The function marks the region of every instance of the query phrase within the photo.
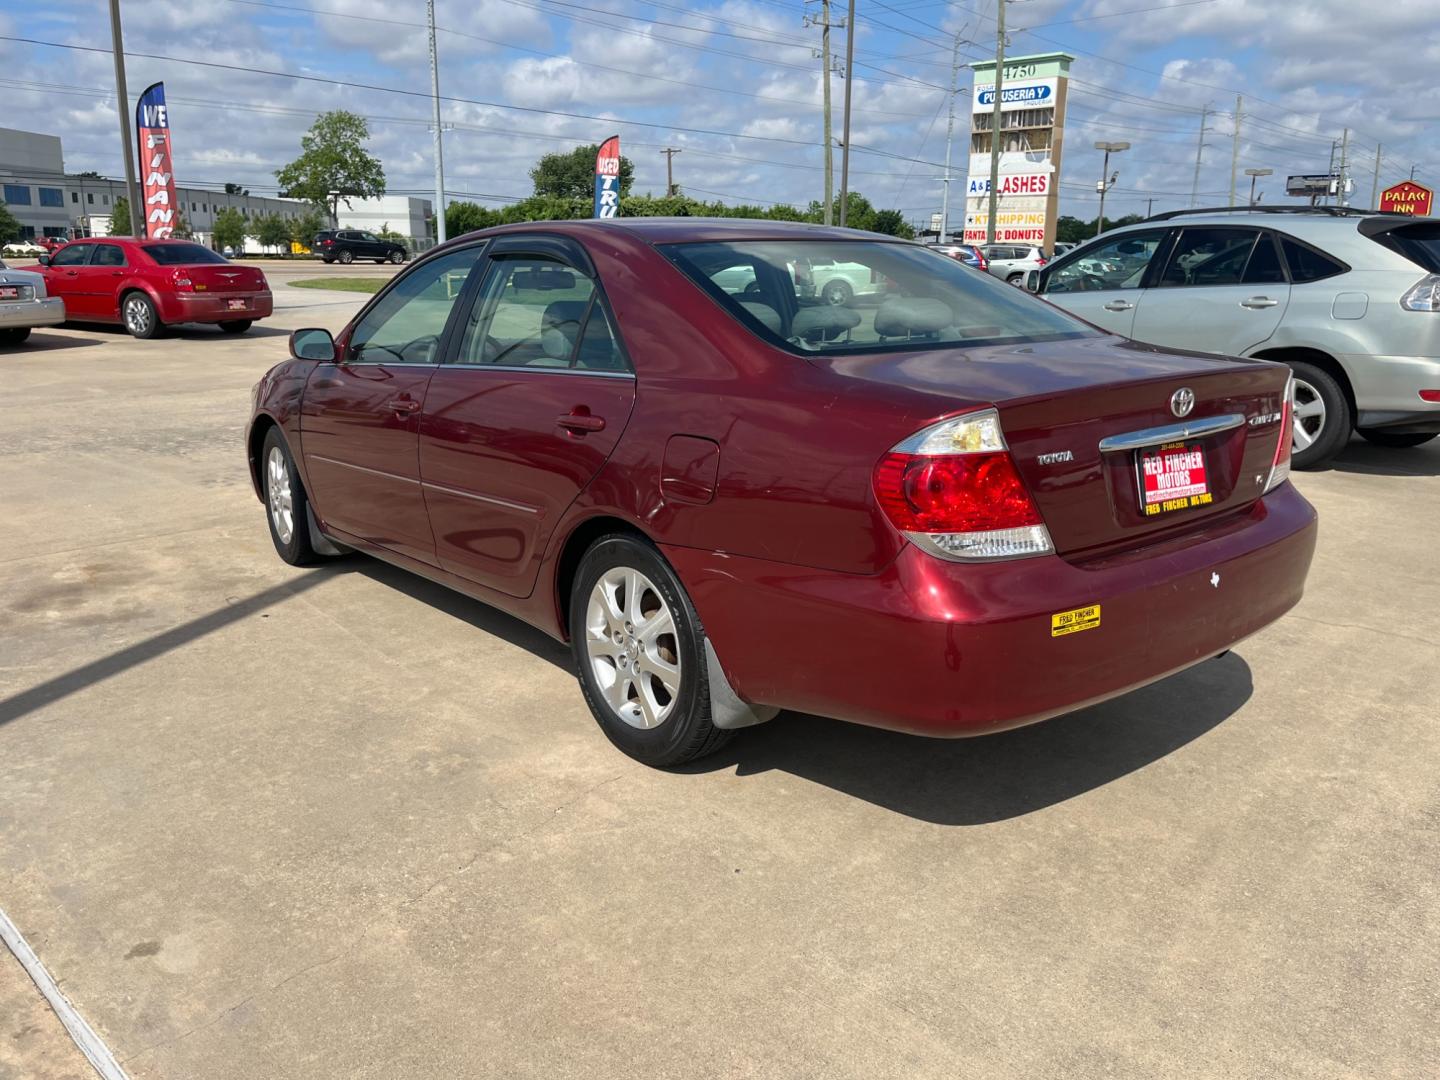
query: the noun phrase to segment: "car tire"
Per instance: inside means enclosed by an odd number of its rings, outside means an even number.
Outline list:
[[[715,752],[733,733],[713,725],[704,630],[677,576],[654,547],[633,535],[615,534],[602,537],[586,551],[577,569],[570,597],[569,633],[583,697],[604,734],[622,753],[653,767],[672,767]]]
[[[1015,286],[1023,285],[1024,274],[1019,272],[1009,274],[1005,279],[1008,284]]]
[[[272,427],[264,439],[259,466],[268,526],[277,553],[288,564],[298,566],[312,565],[324,561],[311,544],[308,525],[308,498],[301,482],[292,456],[279,427]]]
[[[1422,445],[1436,438],[1438,433],[1394,433],[1372,429],[1359,429],[1359,434],[1367,441],[1377,446],[1396,449],[1410,448]]]
[[[1297,470],[1311,469],[1319,466],[1339,453],[1347,443],[1353,429],[1353,418],[1350,404],[1338,382],[1322,368],[1305,362],[1287,362],[1295,377],[1295,430],[1305,430],[1309,442],[1302,446],[1300,439],[1292,438],[1292,467]]]
[[[405,254],[401,249],[397,249],[390,252],[388,257],[391,264],[399,265],[405,263]]]
[[[152,339],[162,334],[163,326],[153,303],[145,293],[133,290],[121,299],[121,315],[123,325],[133,338],[145,340]]]
[[[341,264],[348,265],[354,262],[354,254],[349,251],[342,251],[338,256],[338,260]]]
[[[0,329],[0,346],[17,346],[23,344],[29,337],[31,333],[31,328],[27,327]]]
[[[249,330],[253,324],[253,320],[230,320],[218,322],[218,325],[222,332],[232,335],[242,334]]]
[[[854,298],[853,288],[846,282],[842,280],[832,280],[825,285],[821,291],[821,297],[824,303],[833,306],[848,306]]]

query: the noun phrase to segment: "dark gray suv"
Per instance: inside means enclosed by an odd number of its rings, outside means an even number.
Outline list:
[[[396,241],[383,239],[369,232],[360,230],[327,230],[317,234],[313,248],[326,264],[337,262],[348,264],[358,259],[372,259],[376,262],[400,264],[406,261],[408,253],[404,245]]]

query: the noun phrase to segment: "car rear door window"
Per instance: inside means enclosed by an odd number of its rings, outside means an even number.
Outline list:
[[[467,322],[457,361],[466,365],[601,370],[621,370],[625,367],[591,278],[553,259],[531,256],[496,258],[488,271]]]
[[[1251,254],[1242,278],[1243,284],[1283,284],[1285,280],[1285,273],[1274,238],[1271,234],[1262,232]]]
[[[1285,236],[1282,240],[1282,247],[1292,283],[1298,284],[1312,282],[1347,272],[1346,266],[1306,245],[1301,244]]]
[[[123,249],[117,245],[111,244],[96,245],[90,266],[119,267],[126,265],[125,255]]]
[[[483,250],[483,244],[459,249],[419,265],[382,294],[356,325],[349,342],[347,364],[436,364],[445,328],[468,276]]]
[[[1250,229],[1194,227],[1182,229],[1157,283],[1158,287],[1241,285],[1246,268],[1259,236],[1258,230]]]

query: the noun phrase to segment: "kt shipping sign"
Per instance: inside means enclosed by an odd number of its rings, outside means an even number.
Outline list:
[[[1413,181],[1405,180],[1387,189],[1380,194],[1379,211],[1419,216],[1429,216],[1432,210],[1433,200],[1433,190]]]
[[[167,111],[163,83],[155,83],[145,90],[137,104],[136,121],[143,188],[145,235],[150,238],[169,238],[174,230],[177,205],[173,179],[174,171]]]

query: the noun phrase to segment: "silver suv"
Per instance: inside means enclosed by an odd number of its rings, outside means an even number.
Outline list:
[[[1043,268],[1047,263],[1045,255],[1039,247],[1029,244],[1017,244],[997,243],[982,246],[981,250],[986,257],[989,273],[1010,283],[1019,285],[1028,271]]]
[[[1295,373],[1293,461],[1296,468],[1314,467],[1339,452],[1355,429],[1370,442],[1387,447],[1416,447],[1440,434],[1440,220],[1326,207],[1271,207],[1267,208],[1170,212],[1106,233],[1057,259],[1025,282],[1050,301],[1113,333],[1158,345],[1285,362]]]

